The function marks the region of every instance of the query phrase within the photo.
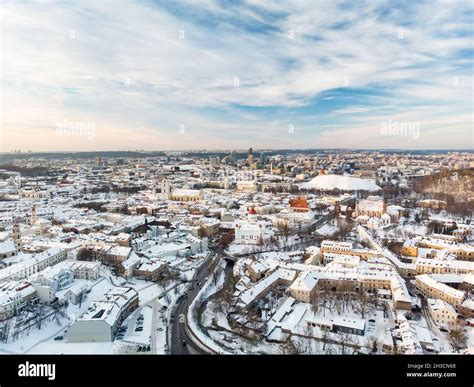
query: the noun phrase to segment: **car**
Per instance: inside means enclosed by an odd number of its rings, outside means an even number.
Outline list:
[[[448,330],[446,328],[442,327],[439,328],[439,329],[441,332],[448,333]]]
[[[54,340],[59,341],[59,340],[63,340],[63,336],[58,336],[54,338]]]
[[[160,327],[161,328],[157,328],[157,331],[163,331],[164,329]]]
[[[170,323],[174,323],[174,318],[171,318],[170,321]]]
[[[182,345],[185,346],[187,345],[186,340],[182,340]]]
[[[375,323],[375,321],[376,320],[372,319],[367,320],[371,323]]]

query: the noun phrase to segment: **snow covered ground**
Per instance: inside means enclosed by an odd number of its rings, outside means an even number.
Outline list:
[[[151,339],[153,320],[153,307],[148,305],[141,310],[139,315],[134,318],[130,322],[127,330],[123,339],[123,342],[126,343],[142,345],[151,345]]]
[[[301,184],[299,188],[305,189],[309,189],[332,190],[337,189],[345,191],[355,191],[359,190],[372,191],[377,191],[381,189],[378,185],[376,185],[374,179],[363,179],[350,176],[340,175],[319,175],[314,178],[308,182]]]

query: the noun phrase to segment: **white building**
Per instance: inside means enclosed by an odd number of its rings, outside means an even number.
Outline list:
[[[138,294],[134,288],[122,287],[113,289],[106,294],[102,300],[93,302],[87,311],[78,319],[73,324],[69,329],[67,336],[68,342],[105,342],[113,340],[121,324],[130,313],[138,307],[139,301]]]
[[[0,282],[11,279],[20,280],[26,278],[35,274],[66,259],[67,257],[67,252],[65,249],[57,248],[51,248],[43,252],[35,255],[25,261],[0,270]]]

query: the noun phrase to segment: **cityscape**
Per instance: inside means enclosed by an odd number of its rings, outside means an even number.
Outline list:
[[[5,353],[200,354],[421,354],[451,353],[468,354],[473,352],[474,301],[473,297],[474,247],[471,222],[474,205],[473,151],[400,152],[355,150],[255,151],[251,148],[244,152],[136,152],[110,155],[68,154],[5,154],[1,165],[0,238],[0,351]]]
[[[83,385],[200,384],[313,385],[317,383],[352,385],[473,385],[472,358],[474,351],[474,49],[474,2],[462,0],[69,0],[3,0],[0,4],[0,385],[78,384]]]

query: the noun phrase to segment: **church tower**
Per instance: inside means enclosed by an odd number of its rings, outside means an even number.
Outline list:
[[[155,194],[157,193],[157,188],[158,182],[157,184],[157,179],[158,178],[154,177],[152,183],[152,193]]]
[[[248,215],[248,222],[251,223],[255,223],[257,219],[257,214],[253,206],[249,208]]]
[[[161,196],[163,200],[169,200],[171,197],[171,185],[167,178],[162,178],[161,183]]]
[[[14,220],[12,231],[12,238],[15,245],[17,251],[20,252],[22,249],[22,243],[20,229],[19,225],[17,221],[18,220]]]
[[[31,217],[30,221],[31,225],[34,225],[36,221],[36,205],[33,205],[31,212]]]

